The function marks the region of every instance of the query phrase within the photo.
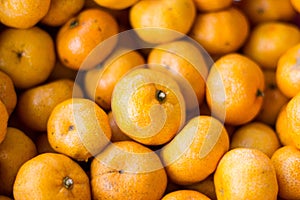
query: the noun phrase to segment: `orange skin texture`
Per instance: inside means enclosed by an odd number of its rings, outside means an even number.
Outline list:
[[[282,93],[278,87],[278,83],[276,80],[276,72],[272,70],[263,70],[264,75],[265,79],[265,84],[266,88],[264,92],[264,98],[262,107],[259,113],[255,119],[259,121],[267,124],[272,126],[275,125],[276,120],[281,108],[284,104],[288,102],[289,98]]]
[[[213,55],[215,54],[219,55],[220,53],[221,55],[234,52],[238,50],[245,42],[249,34],[249,30],[250,28],[246,16],[237,8],[230,7],[219,11],[203,13],[199,13],[196,18],[192,28],[189,34],[189,36],[199,42],[207,52]]]
[[[272,22],[267,22],[261,23],[254,27],[251,32],[249,36],[248,41],[244,44],[243,49],[243,53],[247,56],[252,59],[259,64],[262,68],[269,69],[274,69],[277,67],[277,63],[281,55],[285,53],[288,49],[300,42],[300,32],[297,26],[291,23],[276,21],[275,22],[271,21]]]
[[[212,111],[212,114],[225,121],[225,123],[233,125],[240,125],[251,121],[258,113],[261,108],[263,101],[263,97],[261,93],[265,90],[264,76],[262,70],[255,62],[243,55],[234,53],[235,54],[228,54],[217,60],[210,70],[207,80],[206,98],[208,105]]]
[[[285,95],[290,98],[294,97],[298,93],[300,92],[300,72],[299,68],[300,56],[299,49],[300,51],[300,44],[297,44],[286,51],[279,59],[276,70],[276,79],[278,86],[280,90]]]
[[[33,141],[22,131],[18,129],[11,127],[7,127],[7,134],[5,139],[0,145],[0,185],[1,183],[0,193],[4,195],[11,196],[13,192],[13,185],[18,171],[23,164],[37,155],[37,150],[35,145]]]
[[[8,113],[10,116],[13,111],[14,110],[17,103],[17,95],[15,89],[14,84],[11,78],[5,73],[1,71],[0,72],[0,98],[2,102],[3,103],[4,103]]]
[[[219,163],[214,175],[214,180],[217,197],[218,200],[231,199],[231,200],[244,199],[253,200],[257,199],[276,200],[278,192],[278,184],[276,178],[276,172],[271,160],[267,155],[256,149],[242,148],[237,148],[227,152],[222,158]]]
[[[294,145],[298,148],[300,148],[300,93],[299,93],[291,99],[288,103],[286,109],[286,114],[287,120],[286,118],[287,128],[288,134],[290,134],[291,138],[293,141]]]
[[[189,199],[206,200],[210,200],[210,198],[209,198],[203,194],[199,192],[192,190],[178,190],[173,192],[172,192],[165,195],[161,200],[184,200]]]
[[[87,175],[79,165],[79,164],[74,161],[68,157],[64,155],[56,153],[44,153],[37,156],[23,164],[18,173],[13,187],[14,195],[14,199],[16,200],[43,199],[48,200],[52,199],[63,200],[70,200],[75,198],[78,199],[91,199],[89,179]],[[73,181],[73,185],[69,189],[64,186],[64,178],[70,177]],[[36,176],[38,173],[38,177]]]
[[[276,151],[273,155],[271,159],[275,168],[277,176],[278,183],[279,189],[279,196],[285,199],[299,199],[300,197],[300,193],[298,188],[300,187],[299,181],[300,179],[300,174],[299,170],[300,162],[300,150],[292,146],[284,146]]]
[[[278,115],[275,126],[276,132],[282,145],[286,146],[289,145],[294,145],[294,142],[291,136],[290,132],[288,128],[287,115],[286,109],[287,105],[287,103],[283,105]]]
[[[140,68],[127,73],[116,85],[113,93],[112,102],[112,112],[115,120],[120,129],[127,135],[134,140],[146,145],[159,145],[164,144],[171,140],[177,133],[185,121],[185,103],[178,84],[167,74],[162,72],[146,68]],[[159,90],[165,94],[165,98],[161,102],[157,97]]]
[[[112,143],[102,152],[95,157],[91,164],[91,183],[93,198],[94,200],[103,199],[117,199],[158,200],[162,198],[167,185],[167,176],[162,164],[157,154],[148,148],[140,144],[133,141],[122,141],[118,142]]]
[[[196,8],[193,0],[163,0],[159,1],[145,0],[140,0],[135,4],[131,7],[129,15],[130,22],[131,26],[135,29],[144,28],[158,28],[159,30],[140,32],[138,31],[137,33],[141,38],[147,42],[152,43],[161,43],[173,41],[183,36],[189,32],[191,28],[195,18],[196,14]],[[163,29],[168,29],[173,30],[182,34],[166,32],[163,31]]]
[[[58,55],[61,62],[66,66],[76,70],[83,69],[90,69],[94,67],[96,63],[87,63],[84,67],[80,68],[85,59],[92,50],[99,44],[110,37],[118,33],[118,24],[113,16],[109,13],[100,9],[94,8],[92,9],[86,9],[82,11],[76,16],[68,20],[60,29],[57,35],[56,43]],[[116,39],[104,51],[100,52],[99,60],[97,60],[99,63],[106,58],[116,44]]]
[[[271,21],[290,21],[296,16],[296,12],[292,5],[290,0],[244,0],[240,3],[240,7],[244,12],[248,18],[253,24],[257,24],[262,22]]]
[[[42,23],[49,26],[53,26],[58,27],[56,26],[61,26],[80,11],[83,7],[85,2],[84,0],[51,0],[50,7],[46,15],[41,19],[41,23]]]
[[[60,103],[54,108],[49,117],[47,125],[47,129],[48,139],[51,146],[57,152],[65,154],[78,161],[87,161],[91,157],[97,154],[108,144],[111,137],[111,128],[110,128],[107,114],[94,102],[90,100],[82,98],[70,98]]]
[[[74,81],[67,79],[61,79],[52,82],[48,82],[44,84],[31,88],[23,92],[19,97],[17,108],[17,112],[20,119],[25,125],[34,130],[39,131],[47,131],[47,125],[48,119],[54,107],[65,100],[73,97],[73,93]]]
[[[121,54],[122,50],[120,52],[116,51],[103,63],[103,68],[88,71],[85,77],[85,84],[87,91],[88,95],[93,99],[95,99],[95,102],[99,105],[104,109],[108,111],[111,110],[111,100],[113,91],[116,84],[121,78],[121,77],[134,68],[145,64],[145,60],[139,52],[135,51],[131,51],[125,54]]]
[[[223,10],[221,9],[226,9],[227,7],[231,6],[233,1],[231,0],[194,0],[196,6],[199,11],[209,12],[214,11]]]
[[[241,147],[248,148],[254,148],[259,150],[263,152],[269,157],[270,157],[270,159],[273,154],[281,145],[277,136],[274,130],[269,126],[263,123],[257,122],[251,122],[240,127],[235,131],[231,137],[230,148],[232,149]]]
[[[1,115],[0,122],[0,144],[2,143],[5,138],[7,132],[7,128],[8,124],[9,115],[6,108],[5,104],[0,100],[0,111]]]
[[[20,1],[13,0],[9,1],[1,1],[0,4],[0,22],[10,27],[17,28],[25,29],[30,28],[37,24],[47,13],[50,7],[50,0],[32,0]]]
[[[148,56],[147,61],[151,69],[151,64],[160,65],[164,67],[170,71],[174,74],[174,78],[178,83],[180,87],[186,102],[187,110],[195,110],[195,107],[199,107],[203,102],[205,94],[205,82],[208,72],[208,67],[204,60],[204,56],[193,44],[186,41],[176,41],[156,46],[153,50],[151,50]],[[196,98],[196,103],[192,100],[194,95]],[[188,83],[186,83],[181,80],[182,78]],[[188,84],[188,86],[185,85]]]
[[[181,185],[189,185],[203,180],[214,172],[220,159],[229,149],[229,138],[226,130],[222,124],[216,119],[209,116],[198,116],[189,121],[170,143],[166,144],[162,149],[160,153],[161,158],[165,166],[168,176],[172,182]]]
[[[0,69],[8,75],[9,75],[13,82],[16,88],[22,89],[26,89],[40,84],[46,80],[54,67],[56,58],[55,51],[54,42],[49,33],[42,29],[38,27],[33,27],[26,29],[16,29],[8,28],[1,32],[0,37]]]

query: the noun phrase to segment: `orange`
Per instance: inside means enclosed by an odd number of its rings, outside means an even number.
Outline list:
[[[1,71],[0,72],[0,98],[2,102],[5,106],[9,115],[13,112],[17,103],[17,96],[13,81],[12,80],[7,74]]]
[[[280,91],[278,87],[278,83],[276,80],[276,72],[273,70],[263,70],[265,80],[265,84],[266,88],[264,92],[264,98],[262,106],[260,111],[256,117],[256,120],[267,124],[272,126],[275,125],[276,120],[279,112],[281,108],[284,104],[288,102],[289,99]]]
[[[276,200],[277,198],[278,190],[278,186],[276,178],[276,174],[275,169],[270,158],[265,154],[257,149],[245,148],[237,148],[227,152],[222,158],[219,163],[214,176],[214,180],[217,198],[219,200],[229,199],[234,200],[238,199],[257,200],[255,199]]]
[[[7,26],[11,27],[18,28],[26,29],[32,27],[38,23],[47,13],[49,9],[51,0],[37,0],[33,1],[29,0],[24,0],[26,1],[1,1],[0,4],[0,22]]]
[[[205,179],[199,182],[189,185],[188,185],[183,188],[194,190],[199,192],[202,193],[208,197],[213,200],[216,200],[217,198],[216,196],[214,183],[213,176],[215,174],[211,174]]]
[[[194,39],[202,45],[207,52],[211,54],[221,54],[221,55],[237,51],[245,42],[249,34],[249,26],[248,21],[245,15],[238,8],[230,7],[219,11],[203,13],[199,13],[196,18],[192,28],[190,32],[189,31],[189,36]]]
[[[183,36],[189,32],[194,22],[196,14],[196,8],[193,0],[162,0],[158,1],[148,0],[141,0],[136,3],[130,8],[129,18],[132,28],[137,29],[142,29],[142,31],[136,30],[139,37],[143,40],[150,43],[161,43],[173,41]]]
[[[50,7],[46,15],[41,19],[41,23],[50,26],[60,26],[67,22],[70,18],[77,14],[83,7],[85,2],[84,0],[51,0]]]
[[[300,199],[300,192],[298,188],[300,187],[300,151],[294,147],[290,146],[284,146],[276,151],[273,155],[271,159],[275,168],[277,176],[278,183],[279,189],[279,195],[281,198],[288,199]]]
[[[113,91],[116,84],[121,78],[125,74],[129,71],[134,68],[145,64],[145,60],[142,56],[138,51],[132,51],[124,49],[118,49],[103,63],[101,69],[95,69],[87,71],[87,72],[84,78],[85,87],[88,95],[90,98],[94,99],[96,103],[106,110],[111,110],[111,100]],[[124,51],[125,53],[121,53]]]
[[[40,154],[23,164],[17,174],[15,182],[13,186],[13,194],[15,200],[21,200],[38,199],[51,200],[55,199],[60,200],[83,199],[91,199],[89,179],[87,175],[83,170],[78,164],[68,157],[64,155],[55,153],[43,153],[45,154]]]
[[[294,145],[298,148],[300,148],[300,93],[299,93],[291,99],[288,103],[286,109],[286,117],[287,129],[288,133],[293,141]]]
[[[78,92],[82,94],[77,96],[75,92],[73,92],[77,87],[73,86],[75,85],[74,81],[67,79],[60,79],[37,86],[26,90],[19,95],[18,99],[17,108],[17,112],[20,119],[26,126],[34,130],[39,131],[47,131],[47,122],[50,115],[55,106],[65,100],[74,97],[81,97],[83,96],[81,91]]]
[[[103,199],[124,199],[147,200],[161,200],[167,185],[167,175],[159,158],[155,152],[144,146],[133,141],[124,141],[112,143],[93,159],[91,165],[91,186],[93,198],[94,200]]]
[[[112,111],[111,110],[108,114],[109,123],[111,128],[112,133],[111,140],[113,142],[115,142],[127,140],[132,140],[131,138],[127,136],[124,132],[122,132],[116,123],[114,118],[113,115]]]
[[[294,9],[299,13],[300,11],[300,5],[299,1],[295,0],[290,0],[291,3]]]
[[[283,105],[278,115],[275,126],[276,132],[280,141],[282,145],[293,145],[294,143],[290,133],[288,129],[287,114],[286,109],[287,103]]]
[[[42,133],[36,136],[35,141],[34,140],[37,150],[38,154],[47,153],[56,153],[56,152],[51,146],[48,140],[48,138],[47,133]]]
[[[283,55],[280,56],[277,66],[276,71],[276,81],[280,90],[284,94],[288,97],[290,98],[294,96],[298,93],[300,92],[300,73],[298,69],[300,60],[300,44],[297,44],[292,47],[286,51]]]
[[[205,82],[208,72],[208,63],[205,62],[205,56],[197,46],[189,41],[183,40],[179,40],[157,46],[151,50],[147,58],[147,62],[149,65],[149,67],[158,65],[162,66],[174,74],[174,78],[178,83],[184,96],[188,111],[195,110],[196,106],[198,108],[203,102],[205,94]]]
[[[206,12],[210,12],[225,9],[233,4],[233,0],[194,0],[196,6],[199,11]]]
[[[114,17],[109,13],[100,9],[95,8],[93,9],[85,9],[80,12],[75,16],[68,20],[65,24],[61,26],[58,32],[56,40],[56,44],[58,56],[61,62],[66,66],[76,70],[83,69],[88,69],[93,68],[95,63],[87,63],[84,67],[80,68],[83,62],[89,53],[100,43],[112,36],[118,33],[118,25]],[[108,56],[108,55],[112,50],[117,40],[110,40],[115,42],[112,42],[108,45],[106,49],[101,52],[100,56],[97,57],[99,63]],[[89,38],[88,40],[85,38]]]
[[[230,147],[231,149],[236,148],[242,147],[249,148],[254,148],[259,150],[263,152],[269,157],[271,158],[271,157],[276,150],[281,146],[278,138],[274,130],[269,126],[263,123],[259,122],[251,122],[240,127],[235,131],[231,137]]]
[[[225,123],[233,125],[240,125],[251,121],[258,113],[261,108],[263,101],[263,93],[265,86],[263,73],[260,67],[252,60],[241,54],[234,53],[223,56],[216,61],[210,70],[207,80],[206,98],[208,105],[212,111],[212,115],[217,117],[222,120],[225,119]]]
[[[33,141],[22,131],[18,129],[12,127],[8,127],[7,132],[6,138],[0,145],[0,186],[1,184],[0,190],[0,194],[5,194],[3,195],[11,196],[13,192],[13,185],[16,176],[19,169],[24,163],[32,158],[37,155],[37,150],[35,145]]]
[[[300,32],[298,27],[294,24],[286,22],[274,21],[267,22],[261,23],[254,27],[251,32],[249,36],[248,41],[244,44],[243,49],[243,53],[258,63],[261,67],[271,69],[276,69],[278,61],[281,55],[285,53],[288,49],[295,45],[299,43],[300,39]]]
[[[121,10],[128,8],[132,6],[140,0],[125,0],[121,1],[115,0],[95,0],[95,1],[97,4],[106,8],[112,9]]]
[[[163,147],[160,153],[161,158],[165,166],[166,171],[171,181],[180,185],[189,185],[203,180],[214,172],[220,159],[229,149],[229,138],[226,130],[222,124],[216,119],[210,116],[197,116],[190,120],[176,136],[174,139]]]
[[[6,196],[0,195],[0,200],[13,200],[11,198]]]
[[[119,80],[115,86],[111,103],[113,116],[118,127],[127,135],[134,140],[147,145],[159,145],[164,144],[171,140],[181,128],[185,121],[185,103],[179,87],[169,74],[146,68],[139,68],[129,72]]]
[[[49,117],[47,125],[47,129],[48,139],[51,146],[57,152],[65,154],[78,161],[87,161],[92,156],[97,154],[108,144],[111,137],[111,128],[110,128],[107,114],[93,101],[83,98],[69,98],[56,105]]]
[[[1,112],[0,119],[0,144],[2,143],[5,138],[6,134],[7,134],[7,127],[8,125],[9,115],[6,108],[5,104],[4,104],[1,99],[0,102],[0,114]]]
[[[252,23],[255,24],[268,21],[292,21],[296,15],[296,13],[292,5],[290,0],[242,0],[240,6],[240,7],[244,12]]]
[[[206,200],[211,200],[207,196],[197,191],[191,190],[178,190],[173,192],[172,192],[165,195],[161,200],[185,200],[189,199]]]
[[[33,27],[26,29],[14,29],[10,28],[6,29],[0,33],[0,69],[8,75],[9,75],[12,80],[14,84],[17,88],[25,89],[43,83],[47,79],[51,72],[54,67],[55,61],[55,49],[53,40],[48,32],[38,27]]]

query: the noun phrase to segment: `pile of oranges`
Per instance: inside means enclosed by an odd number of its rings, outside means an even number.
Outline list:
[[[209,199],[244,199],[251,200],[300,199],[300,0],[294,0],[33,0],[0,0],[0,200],[71,199],[91,200],[104,199],[158,200]]]

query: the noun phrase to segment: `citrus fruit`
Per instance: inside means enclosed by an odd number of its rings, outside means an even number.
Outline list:
[[[291,98],[300,92],[300,73],[298,69],[299,68],[300,56],[300,44],[297,44],[289,49],[282,55],[281,55],[277,64],[276,73],[276,80],[278,87],[283,94],[288,97]]]
[[[210,116],[197,116],[190,120],[176,136],[167,144],[161,149],[160,155],[169,178],[173,182],[180,185],[189,185],[203,180],[215,171],[217,165],[223,154],[227,152],[229,148],[229,138],[226,130],[220,121]]]
[[[125,0],[121,1],[115,0],[95,0],[96,3],[101,6],[107,8],[111,9],[122,10],[128,8],[132,6],[140,0]]]
[[[89,179],[87,175],[79,165],[74,161],[70,158],[64,155],[56,153],[44,153],[36,156],[28,161],[22,165],[17,174],[16,179],[13,186],[13,195],[15,200],[43,199],[46,200],[55,199],[60,200],[83,199],[91,199]]]
[[[231,137],[230,147],[231,149],[236,148],[242,147],[249,148],[254,148],[259,150],[263,152],[269,157],[271,158],[271,157],[276,150],[281,146],[278,138],[274,130],[269,126],[263,123],[259,122],[253,122],[243,125],[236,130]]]
[[[46,25],[49,26],[61,26],[65,23],[82,9],[84,5],[85,0],[51,0],[50,6],[48,11],[46,15],[40,20],[41,23]]]
[[[266,22],[260,23],[251,30],[249,37],[247,41],[243,47],[243,53],[247,56],[252,59],[256,62],[263,68],[276,69],[278,60],[279,60],[280,56],[293,46],[299,43],[300,39],[300,33],[299,29],[295,24],[286,22],[276,21]]]
[[[118,24],[113,16],[109,13],[101,9],[93,8],[95,9],[85,9],[80,12],[75,16],[68,20],[64,25],[60,26],[57,36],[56,41],[56,45],[58,56],[61,62],[66,66],[76,70],[82,69],[89,69],[95,67],[94,63],[87,63],[86,65],[82,66],[83,63],[88,54],[99,44],[110,37],[118,33]],[[100,53],[97,58],[99,63],[107,57],[112,50],[115,45],[117,40],[111,40],[112,42],[106,46],[107,48]],[[89,38],[88,40],[85,38]]]
[[[49,117],[47,125],[47,131],[49,143],[54,150],[69,156],[74,159],[80,161],[86,161],[92,156],[97,154],[108,144],[111,137],[111,128],[110,128],[107,114],[93,101],[83,98],[69,98],[56,105]]]
[[[189,199],[206,200],[211,200],[207,196],[197,191],[191,190],[178,190],[173,192],[172,192],[165,195],[161,200],[184,200]]]
[[[296,15],[296,12],[292,5],[290,0],[242,0],[240,6],[240,7],[244,12],[247,16],[250,21],[254,24],[257,24],[262,22],[271,21],[292,21]]]
[[[233,53],[220,57],[214,64],[210,70],[207,80],[206,98],[208,105],[212,111],[212,115],[217,117],[222,120],[225,119],[225,123],[233,125],[240,125],[248,122],[255,118],[261,108],[263,101],[263,93],[265,88],[264,77],[262,70],[255,62],[242,54]]]
[[[6,107],[2,101],[0,99],[0,111],[1,115],[0,120],[0,144],[1,144],[3,140],[4,140],[7,133],[7,129],[9,117],[9,115],[7,111]]]
[[[121,78],[125,74],[129,71],[134,68],[145,64],[145,61],[141,54],[137,51],[132,51],[124,49],[119,49],[113,52],[111,56],[102,63],[102,67],[99,69],[95,69],[87,71],[85,78],[85,86],[87,93],[90,98],[94,99],[97,104],[102,108],[106,110],[111,110],[111,100],[113,91],[116,84]],[[121,53],[124,51],[125,53]]]
[[[286,107],[287,107],[287,103],[283,105],[279,112],[278,116],[276,120],[275,126],[276,132],[280,141],[282,145],[293,145],[293,143],[294,143],[289,130],[288,127]]]
[[[93,199],[114,199],[159,200],[161,199],[165,191],[167,184],[167,176],[162,164],[157,154],[148,148],[140,144],[133,141],[122,141],[118,142],[112,143],[93,159],[91,165],[91,183]]]
[[[136,31],[140,38],[145,41],[151,43],[161,43],[173,41],[183,36],[189,32],[194,22],[196,14],[196,9],[193,0],[162,0],[158,1],[146,0],[141,0],[136,3],[130,8],[129,18],[130,22],[132,28],[137,29]],[[140,32],[139,29],[143,29]],[[178,32],[181,33],[183,34],[178,34]],[[174,31],[167,31],[172,30]]]
[[[13,184],[15,180],[17,173],[19,169],[24,163],[32,158],[37,155],[37,150],[35,145],[33,141],[22,131],[16,128],[12,127],[7,127],[7,134],[4,141],[0,145],[0,186],[1,184],[0,190],[0,194],[11,196],[13,192]]]
[[[270,158],[265,154],[257,149],[245,148],[237,148],[229,151],[223,156],[219,163],[214,175],[214,181],[217,198],[218,200],[229,199],[233,200],[238,199],[246,199],[250,200],[261,199],[266,199],[276,200],[278,192],[278,186],[275,169]]]
[[[28,0],[24,0],[26,1],[1,1],[0,4],[0,22],[10,27],[17,28],[26,29],[32,27],[38,23],[47,13],[50,7],[50,4],[51,0],[38,0],[34,1]]]
[[[174,78],[178,83],[181,89],[182,93],[185,98],[186,105],[188,111],[193,110],[197,107],[203,103],[205,92],[205,82],[208,72],[208,64],[203,56],[205,56],[197,46],[189,41],[181,40],[176,41],[167,43],[160,45],[155,46],[150,52],[147,58],[147,62],[151,69],[151,64],[156,65],[160,65],[169,70],[174,74]]]
[[[215,54],[219,55],[220,53],[221,55],[234,52],[241,48],[245,42],[249,34],[250,28],[246,16],[238,8],[232,7],[212,12],[201,12],[197,15],[190,32],[189,31],[189,36],[201,44],[207,52],[213,55]]]
[[[0,69],[8,75],[9,75],[13,82],[16,88],[26,89],[42,83],[47,79],[51,72],[54,67],[55,61],[55,48],[53,40],[49,33],[44,30],[36,26],[31,28],[25,29],[18,29],[8,28],[1,32],[0,37]]]
[[[273,155],[271,159],[275,168],[277,176],[278,183],[279,189],[279,196],[285,199],[299,199],[300,197],[300,193],[298,189],[300,185],[299,181],[300,179],[299,166],[300,168],[300,151],[294,147],[292,146],[284,146],[277,150]]]
[[[281,108],[284,104],[288,102],[289,98],[281,92],[281,91],[278,87],[278,83],[276,80],[276,72],[273,70],[263,70],[265,81],[265,85],[264,98],[262,106],[259,113],[258,114],[255,119],[259,121],[267,124],[271,126],[275,125],[276,120],[279,112]]]
[[[225,9],[233,4],[233,0],[194,0],[195,4],[197,8],[200,12],[210,12]]]
[[[51,113],[55,106],[63,101],[73,97],[82,97],[82,95],[78,96],[74,96],[75,92],[72,92],[76,89],[74,88],[75,82],[71,80],[67,79],[60,79],[33,87],[24,91],[19,95],[18,99],[17,108],[17,112],[20,119],[26,126],[34,130],[39,131],[47,131],[47,125],[48,119]]]
[[[17,96],[13,81],[12,80],[7,74],[1,71],[0,72],[0,98],[2,102],[5,106],[9,115],[13,112],[16,106],[17,102]]]

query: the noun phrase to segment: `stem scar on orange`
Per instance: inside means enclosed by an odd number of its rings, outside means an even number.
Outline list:
[[[95,8],[93,9],[87,9],[83,10],[76,16],[68,20],[65,24],[61,26],[57,36],[56,44],[57,48],[58,55],[61,62],[66,66],[76,70],[83,69],[89,69],[95,67],[94,63],[85,63],[84,67],[81,68],[82,64],[89,53],[99,44],[108,38],[112,36],[117,34],[119,29],[118,24],[115,18],[108,12],[100,9]],[[116,44],[117,40],[111,40],[110,44],[106,46],[107,48],[100,53],[97,58],[97,62],[99,63],[103,60],[109,55]]]
[[[112,112],[116,122],[120,129],[127,135],[133,139],[143,144],[150,145],[161,145],[171,140],[180,129],[185,121],[186,113],[185,106],[185,102],[177,82],[169,75],[160,71],[147,68],[139,68],[129,72],[116,84],[112,98]]]

